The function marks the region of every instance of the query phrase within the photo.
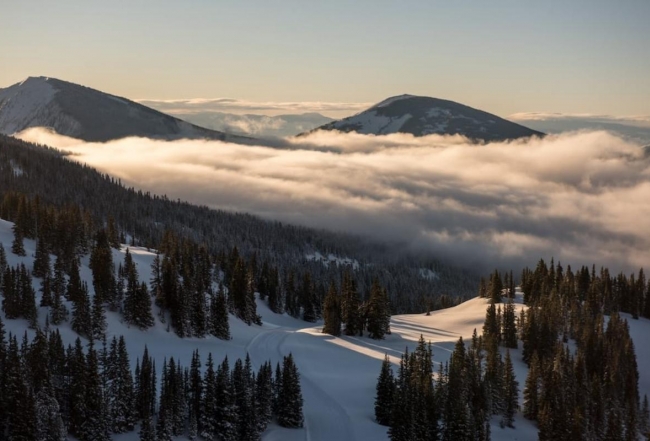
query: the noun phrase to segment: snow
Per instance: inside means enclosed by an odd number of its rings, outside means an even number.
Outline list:
[[[326,256],[317,251],[316,252],[309,254],[305,256],[306,259],[312,261],[318,261],[322,262],[324,266],[328,267],[330,263],[334,263],[338,266],[351,266],[355,270],[359,268],[359,262],[355,259],[344,257],[340,257],[330,253]]]
[[[0,90],[0,125],[5,133],[12,134],[25,128],[24,122],[38,118],[39,111],[42,107],[46,107],[53,99],[57,91],[44,77],[30,77],[20,83],[4,89]]]
[[[13,160],[10,160],[10,165],[15,176],[18,177],[23,176],[24,172],[24,170],[17,164]]]
[[[378,115],[376,111],[367,111],[334,123],[333,128],[340,128],[350,126],[356,126],[355,131],[364,134],[378,134],[376,135],[397,133],[407,120],[412,117],[409,113],[396,117],[391,117],[382,115]]]
[[[435,280],[439,278],[438,274],[432,270],[428,268],[420,268],[419,270],[419,274],[421,278],[428,280]]]
[[[227,355],[231,360],[249,353],[255,367],[270,359],[273,365],[292,352],[300,372],[304,403],[305,429],[285,429],[272,424],[262,437],[266,441],[288,441],[308,439],[312,441],[388,440],[387,428],[374,423],[374,401],[376,381],[384,355],[388,354],[395,368],[405,348],[414,349],[421,334],[432,343],[436,365],[447,361],[459,336],[469,341],[474,330],[481,331],[488,303],[486,299],[475,298],[452,308],[432,312],[430,316],[419,314],[393,316],[391,322],[392,334],[379,341],[361,337],[335,337],[321,333],[321,327],[270,311],[264,302],[258,301],[258,312],[263,318],[263,326],[248,326],[231,316],[230,321],[232,340],[224,342],[213,337],[180,339],[156,317],[156,325],[147,331],[128,327],[116,313],[107,313],[108,337],[124,335],[133,367],[146,345],[160,367],[165,357],[173,356],[188,367],[194,350],[199,349],[203,363],[210,351],[218,362]],[[639,385],[641,397],[650,393],[650,348],[645,342],[650,334],[650,321],[645,319],[635,320],[624,314],[630,325],[630,332],[635,342],[640,376]],[[515,422],[516,429],[500,428],[496,416],[492,422],[492,440],[537,440],[537,428],[519,413]],[[13,238],[11,223],[0,220],[0,241],[4,246],[10,266],[23,262],[31,269],[35,247],[35,241],[25,240],[26,257],[15,256],[10,251]],[[151,275],[150,265],[156,253],[143,248],[129,247],[141,279],[147,282]],[[511,352],[520,390],[520,402],[527,369],[519,349]],[[0,312],[8,331],[20,336],[26,331],[33,336],[25,320],[5,320],[4,313]],[[92,278],[87,256],[82,259],[80,274],[92,290]],[[77,336],[65,322],[59,328],[65,344],[73,343]],[[314,253],[308,257],[326,262],[346,262],[345,258]],[[138,440],[137,431],[114,438],[125,441]],[[112,251],[115,263],[123,259],[126,248]],[[517,314],[523,308],[522,295],[518,292],[516,302]],[[46,310],[42,307],[39,311],[40,325],[44,325]],[[41,282],[34,278],[34,285],[37,290]]]

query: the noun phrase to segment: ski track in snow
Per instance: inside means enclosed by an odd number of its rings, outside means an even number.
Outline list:
[[[304,403],[303,411],[304,417],[305,441],[326,441],[330,440],[347,441],[355,441],[351,418],[342,405],[320,387],[317,381],[311,378],[309,370],[301,367],[300,354],[294,353],[294,358],[300,374],[302,392]],[[267,360],[271,360],[273,366],[292,351],[285,349],[287,339],[297,332],[296,329],[280,328],[260,333],[250,341],[246,348],[254,365],[258,366]]]

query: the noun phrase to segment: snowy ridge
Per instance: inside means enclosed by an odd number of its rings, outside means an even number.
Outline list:
[[[49,129],[59,134],[93,142],[102,142],[132,136],[136,136],[163,139],[197,138],[237,140],[241,137],[230,137],[224,133],[199,127],[129,100],[98,91],[90,88],[48,77],[31,77],[0,91],[0,133],[12,135],[30,128],[40,127]]]

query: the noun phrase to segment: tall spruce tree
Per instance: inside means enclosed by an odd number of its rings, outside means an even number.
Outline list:
[[[291,353],[284,357],[282,371],[282,389],[280,390],[278,412],[278,421],[281,426],[292,428],[303,426],[303,400],[301,390],[299,375]]]
[[[340,336],[341,332],[341,302],[335,284],[331,282],[329,289],[324,301],[324,322],[323,333],[329,334],[335,336]]]
[[[391,425],[391,417],[394,405],[395,387],[395,380],[388,355],[386,354],[382,365],[376,388],[375,409],[375,416],[377,423],[387,426]]]

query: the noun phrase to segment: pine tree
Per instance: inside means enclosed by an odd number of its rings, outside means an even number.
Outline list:
[[[50,274],[51,271],[50,266],[50,257],[46,242],[40,237],[37,242],[35,257],[33,264],[33,269],[32,274],[36,277],[42,278]]]
[[[218,291],[216,295],[213,294],[211,298],[210,311],[210,318],[209,322],[210,326],[210,333],[220,339],[225,340],[231,340],[229,321],[229,317],[227,307],[227,300],[224,291],[223,285],[220,282]]]
[[[91,307],[87,287],[84,282],[80,293],[75,295],[75,300],[73,301],[72,322],[72,329],[80,335],[91,338],[93,334]]]
[[[322,332],[328,334],[335,336],[340,336],[341,332],[341,310],[340,299],[335,284],[331,282],[328,293],[324,301],[324,327]]]
[[[523,394],[524,396],[524,407],[523,411],[524,417],[530,420],[536,420],[539,412],[539,402],[538,402],[540,383],[540,368],[541,370],[539,359],[536,351],[532,356],[528,374],[526,380]]]
[[[142,421],[139,433],[139,437],[140,441],[156,441],[156,434],[155,427],[152,420],[152,417],[149,415]]]
[[[303,415],[302,410],[303,402],[298,371],[293,359],[292,353],[284,357],[282,372],[282,387],[279,398],[278,415],[278,421],[281,426],[290,428],[303,426]]]
[[[92,328],[91,335],[94,340],[100,341],[104,338],[107,326],[105,313],[103,305],[99,296],[95,293],[93,297],[92,304],[91,320]]]
[[[200,372],[201,364],[200,357],[197,349],[192,356],[189,375],[189,400],[188,404],[189,410],[189,417],[191,424],[195,427],[190,427],[190,436],[195,437],[202,431],[203,413],[202,405],[205,393],[203,379]]]
[[[92,271],[93,279],[93,286],[95,291],[95,295],[99,297],[100,302],[108,302],[114,310],[117,309],[115,294],[116,285],[111,247],[106,232],[102,229],[95,234],[95,243],[92,249],[90,259],[89,266]]]
[[[395,387],[395,382],[389,358],[387,354],[386,354],[382,365],[376,388],[375,409],[375,417],[378,424],[389,426],[391,422],[391,415],[394,403]]]
[[[516,349],[518,346],[517,336],[516,317],[516,313],[514,303],[511,298],[506,305],[504,309],[503,318],[503,343],[507,348],[511,348]]]
[[[362,332],[361,327],[361,319],[359,309],[359,299],[355,283],[348,270],[344,274],[342,288],[342,317],[345,324],[345,335],[352,336],[356,335]]]
[[[21,227],[20,229],[17,223],[12,226],[14,237],[11,249],[12,253],[18,256],[27,256],[24,247],[24,234]]]
[[[109,419],[99,371],[99,364],[96,352],[91,344],[88,350],[87,361],[87,371],[85,384],[84,409],[84,420],[82,424],[80,437],[82,441],[110,441],[108,423]]]
[[[37,393],[35,407],[35,440],[40,441],[65,441],[67,432],[63,422],[59,404],[54,395],[53,391],[48,389],[43,389]]]
[[[273,374],[272,368],[270,362],[265,362],[260,368],[256,378],[255,391],[255,404],[256,408],[255,412],[257,417],[257,430],[258,434],[262,433],[266,430],[267,426],[271,420],[273,403],[273,388],[272,384]]]
[[[226,357],[218,368],[216,376],[216,421],[217,426],[216,431],[223,441],[238,441],[238,434],[237,430],[239,417],[235,403],[235,393],[231,379],[228,358]]]
[[[504,380],[503,397],[504,409],[502,421],[502,424],[508,427],[513,427],[514,417],[518,409],[518,400],[519,396],[518,391],[518,383],[516,379],[512,362],[509,350],[506,353],[504,371]]]
[[[375,279],[372,285],[370,297],[368,304],[367,321],[367,327],[370,337],[374,339],[383,339],[385,335],[389,330],[387,327],[390,321],[390,313],[387,309],[388,305],[388,301],[386,297],[386,292],[381,287],[377,279]]]

